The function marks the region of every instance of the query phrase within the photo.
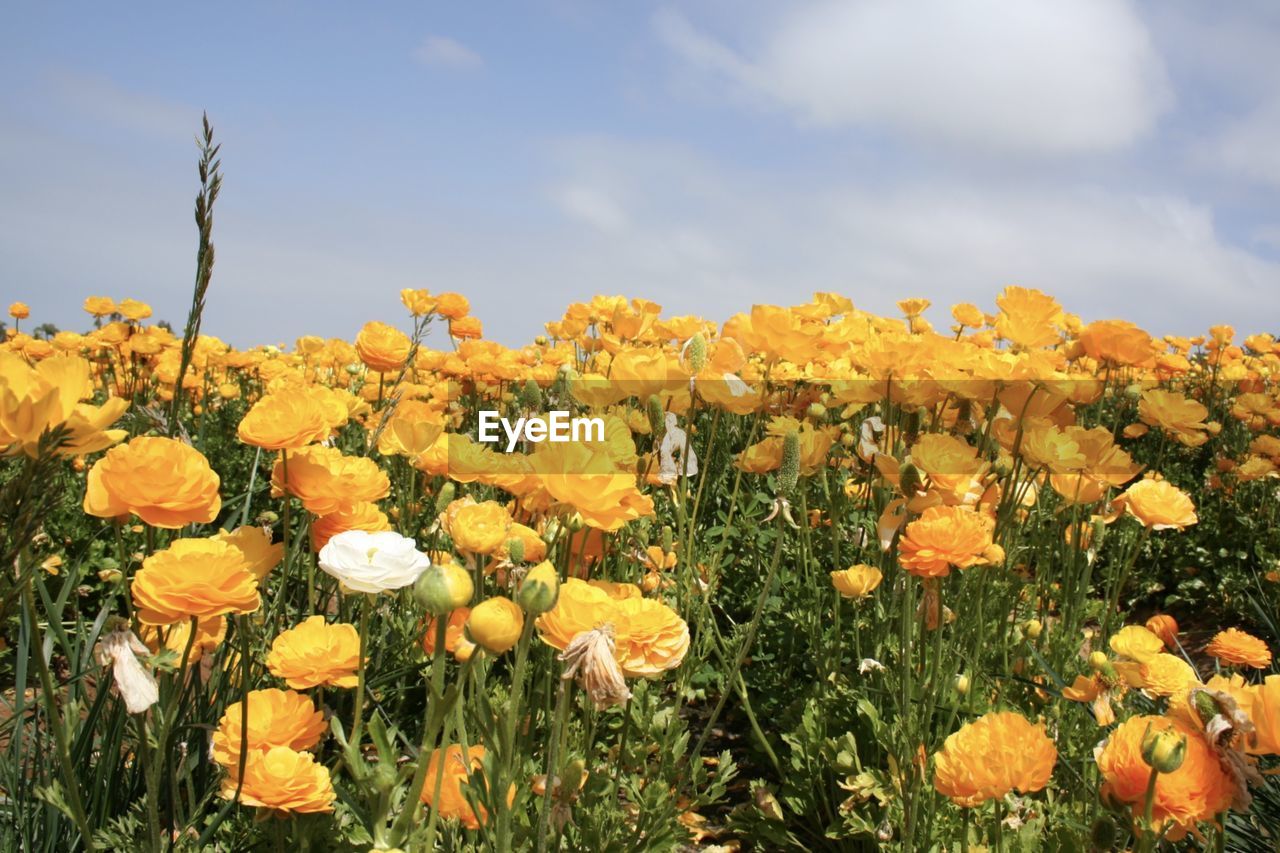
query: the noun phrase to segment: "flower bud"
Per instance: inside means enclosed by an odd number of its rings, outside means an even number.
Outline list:
[[[552,564],[545,560],[529,570],[520,584],[516,598],[517,602],[529,615],[536,616],[551,610],[557,601],[559,588],[559,576]]]
[[[673,549],[673,531],[670,525],[664,525],[662,529],[662,548],[664,553],[671,553]]]
[[[502,596],[495,596],[482,602],[472,609],[467,625],[467,629],[473,641],[494,654],[502,654],[514,647],[520,639],[524,624],[524,614],[516,603]]]
[[[417,580],[414,587],[414,597],[418,604],[432,616],[442,617],[459,607],[467,605],[471,600],[474,590],[471,575],[462,567],[454,563],[432,564]]]
[[[805,413],[811,418],[817,420],[822,418],[827,414],[827,409],[821,402],[814,402],[809,405]]]
[[[1114,848],[1118,833],[1116,823],[1110,816],[1105,815],[1096,820],[1091,829],[1090,836],[1092,844],[1092,849],[1101,851],[1110,850]]]
[[[370,781],[374,789],[384,794],[389,792],[395,787],[397,780],[397,773],[394,767],[385,763],[378,763],[371,774]]]
[[[1027,637],[1032,640],[1038,639],[1041,635],[1043,631],[1043,626],[1040,620],[1036,619],[1029,619],[1024,624],[1024,631]]]
[[[585,525],[585,521],[581,513],[575,512],[566,519],[566,526],[570,531],[575,533],[581,531]]]
[[[509,562],[516,565],[520,564],[524,561],[525,549],[523,540],[516,538],[512,538],[507,541],[506,548]]]
[[[1168,730],[1154,732],[1148,729],[1142,741],[1142,757],[1147,764],[1160,773],[1173,773],[1183,764],[1187,746],[1187,739],[1185,735]]]
[[[646,413],[650,425],[651,437],[655,447],[660,444],[665,432],[665,415],[660,398],[655,394],[648,398]]]
[[[1093,651],[1089,657],[1089,663],[1091,668],[1096,671],[1101,671],[1109,666],[1109,661],[1105,653],[1098,651]]]
[[[962,696],[968,695],[970,688],[970,678],[965,674],[962,673],[956,676],[954,683],[955,691]]]
[[[520,401],[522,408],[528,411],[541,411],[544,407],[543,397],[540,388],[535,380],[529,378],[524,385],[521,394]]]
[[[454,499],[456,492],[456,485],[451,481],[445,483],[441,488],[437,496],[435,507],[437,514],[444,512],[445,510]]]

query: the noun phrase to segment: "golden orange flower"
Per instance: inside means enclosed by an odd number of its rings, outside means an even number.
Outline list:
[[[266,577],[283,559],[284,551],[283,543],[272,543],[268,533],[256,525],[244,525],[232,531],[221,530],[210,539],[225,542],[240,550],[251,572],[260,580]]]
[[[615,657],[626,677],[653,677],[680,666],[691,644],[688,624],[673,610],[663,602],[651,598],[630,597],[615,600]]]
[[[519,640],[524,624],[524,612],[514,601],[502,596],[495,596],[479,603],[471,610],[467,623],[467,630],[472,640],[494,654],[502,654],[514,647]]]
[[[445,515],[446,530],[454,541],[455,546],[464,553],[491,554],[506,544],[513,521],[505,507],[495,501],[460,503]]]
[[[1146,662],[1163,650],[1164,645],[1160,637],[1147,627],[1129,624],[1121,629],[1109,639],[1109,646],[1116,654],[1140,663]]]
[[[1149,334],[1129,322],[1117,320],[1093,322],[1080,331],[1079,342],[1088,356],[1098,361],[1117,366],[1143,366],[1151,363],[1156,355],[1156,347]]]
[[[182,666],[181,658],[191,644],[186,664],[191,667],[201,660],[205,655],[214,652],[225,638],[227,629],[227,619],[225,615],[217,615],[198,620],[194,639],[192,639],[190,621],[180,621],[169,626],[164,641],[164,648],[177,654],[179,659],[176,665]],[[138,633],[139,637],[154,654],[160,651],[161,645],[160,638],[161,626],[143,624]]]
[[[370,532],[390,530],[391,526],[388,517],[373,502],[358,502],[343,510],[317,517],[310,526],[311,544],[314,551],[319,552],[334,535],[349,530],[362,530]]]
[[[227,543],[211,539],[177,539],[166,548],[146,558],[133,580],[131,591],[138,619],[144,624],[167,625],[195,617],[202,619],[229,613],[244,613],[256,611],[261,603],[256,579],[240,551]]]
[[[274,640],[266,659],[267,668],[274,675],[282,679],[292,688],[305,689],[317,686],[329,686],[343,688],[355,687],[358,682],[360,639],[354,625],[343,623],[327,624],[323,615],[312,615],[295,627],[281,632]]]
[[[1159,773],[1154,792],[1153,819],[1158,828],[1172,822],[1168,835],[1171,840],[1178,840],[1194,827],[1197,822],[1210,820],[1231,806],[1235,793],[1235,783],[1222,768],[1212,747],[1197,728],[1178,718],[1154,716],[1135,716],[1121,723],[1095,752],[1098,767],[1105,780],[1102,793],[1105,800],[1130,806],[1136,821],[1144,812],[1146,790],[1152,770],[1142,756],[1142,743],[1148,733],[1170,732],[1186,737],[1187,745],[1182,765],[1172,773]]]
[[[330,420],[326,407],[317,396],[298,388],[289,388],[266,396],[256,402],[240,422],[237,435],[244,443],[270,450],[295,450],[310,444],[322,441],[330,434]]]
[[[1272,660],[1272,654],[1264,641],[1236,628],[1230,628],[1216,634],[1204,650],[1224,664],[1262,669],[1269,666]]]
[[[85,299],[82,306],[85,311],[95,317],[102,317],[113,313],[117,310],[114,300],[109,297],[95,296],[90,296]]]
[[[1248,688],[1249,700],[1247,711],[1255,727],[1255,736],[1247,751],[1254,754],[1280,755],[1280,675],[1268,675],[1262,684],[1252,685]],[[1206,686],[1210,689],[1215,689],[1212,679]]]
[[[965,568],[997,561],[1000,557],[992,540],[993,523],[989,517],[963,507],[947,506],[934,506],[926,509],[920,518],[908,524],[899,545],[898,563],[906,570],[921,577],[939,577],[948,575],[952,567]]]
[[[409,337],[398,329],[384,323],[374,321],[365,324],[356,337],[355,346],[358,356],[364,364],[372,370],[383,373],[396,372],[404,366],[409,354],[412,343]]]
[[[242,787],[230,773],[222,782],[221,796],[231,800],[239,789],[240,803],[288,813],[332,812],[336,797],[328,769],[317,763],[309,753],[296,751],[285,746],[278,746],[264,752],[254,751],[247,756]]]
[[[248,750],[262,752],[278,746],[285,746],[295,750],[308,750],[317,745],[327,729],[323,712],[317,710],[311,699],[305,695],[294,691],[271,688],[249,692],[246,700],[228,705],[212,738],[212,756],[217,763],[233,771],[238,767],[242,743],[241,723],[244,713],[243,701],[248,703]]]
[[[1172,650],[1176,648],[1179,629],[1178,623],[1173,616],[1166,614],[1155,614],[1149,618],[1145,624],[1146,628],[1161,639],[1167,649]]]
[[[117,311],[129,320],[137,322],[148,318],[152,316],[152,309],[150,305],[134,299],[127,298],[120,301],[117,305]]]
[[[1050,346],[1058,342],[1059,338],[1057,327],[1062,324],[1063,316],[1062,308],[1056,300],[1039,290],[1010,286],[1005,288],[996,301],[1001,310],[997,316],[995,327],[998,335],[1012,342],[1017,348],[1032,349]]]
[[[1151,389],[1144,392],[1139,403],[1139,417],[1146,425],[1158,427],[1168,433],[1185,446],[1194,447],[1204,444],[1208,440],[1207,427],[1204,420],[1208,417],[1208,410],[1203,404],[1175,393],[1160,389]]]
[[[118,518],[132,513],[154,527],[175,529],[191,523],[210,523],[216,518],[221,508],[220,479],[200,452],[182,442],[162,437],[136,437],[127,444],[113,448],[90,469],[83,508],[87,514],[104,518]]]
[[[447,292],[439,295],[436,307],[436,313],[447,319],[456,320],[468,315],[470,311],[470,304],[468,299],[461,294],[453,292]]]
[[[461,644],[471,644],[466,638],[464,630],[472,609],[464,606],[456,608],[449,613],[446,626],[445,643],[445,650],[451,654],[456,652]],[[429,656],[434,653],[437,628],[437,621],[435,617],[431,617],[426,620],[422,635],[422,647],[425,654]]]
[[[876,567],[864,564],[859,564],[843,570],[830,572],[831,580],[835,589],[844,597],[860,599],[866,597],[879,586],[883,577],[882,572]]]
[[[1193,502],[1187,494],[1164,480],[1144,479],[1132,485],[1116,499],[1116,503],[1124,507],[1145,526],[1154,530],[1171,529],[1181,530],[1188,526],[1196,524],[1198,520]]]
[[[460,745],[452,744],[443,750],[438,748],[432,751],[427,767],[425,784],[421,794],[422,802],[436,807],[441,818],[448,820],[459,820],[465,828],[474,830],[479,828],[481,821],[487,822],[489,813],[481,806],[478,818],[462,790],[463,784],[469,784],[469,778],[474,774],[479,774],[483,779],[483,761],[486,751],[482,745],[469,746],[465,756]],[[438,802],[434,802],[435,782],[441,761],[445,762]],[[515,788],[514,783],[508,791],[508,803],[514,800]]]
[[[107,448],[125,437],[128,431],[107,429],[127,410],[128,402],[120,397],[110,397],[100,408],[80,401],[93,395],[90,364],[79,356],[63,355],[45,358],[32,367],[21,357],[10,352],[0,351],[0,456],[21,452],[33,458],[38,455],[41,438],[46,431],[61,427],[66,435],[56,452],[63,456],[86,454]]]
[[[358,503],[380,500],[390,493],[390,483],[388,477],[373,460],[363,457],[344,456],[338,448],[311,445],[287,454],[287,491],[301,500],[306,509],[318,515],[352,511]],[[284,461],[278,459],[272,471],[272,496],[281,496],[286,490]]]
[[[1028,793],[1043,789],[1049,781],[1057,759],[1057,749],[1046,733],[1043,723],[1034,724],[1016,712],[989,712],[947,737],[943,747],[935,756],[934,788],[959,806],[972,807],[994,799],[1001,799],[1013,791]]]
[[[402,303],[414,316],[422,316],[432,313],[436,306],[436,300],[427,289],[401,289],[400,294]]]

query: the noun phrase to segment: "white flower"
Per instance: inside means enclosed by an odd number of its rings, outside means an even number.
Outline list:
[[[321,569],[339,580],[346,589],[356,592],[373,593],[399,589],[412,584],[430,565],[429,557],[416,549],[414,540],[390,531],[369,532],[358,530],[350,530],[334,535],[319,553],[318,563]]]
[[[858,672],[864,675],[876,672],[882,671],[886,668],[880,662],[872,658],[865,658],[860,663]]]
[[[667,412],[665,418],[665,429],[659,451],[660,464],[657,479],[665,485],[673,485],[682,474],[691,477],[698,473],[697,457],[688,442],[686,433],[679,425],[675,412]],[[686,462],[685,456],[687,452],[688,457]]]
[[[149,655],[149,650],[125,624],[124,628],[102,635],[94,650],[100,665],[112,667],[115,686],[125,703],[128,713],[133,714],[142,713],[158,701],[158,686],[153,676],[138,659],[138,655]]]

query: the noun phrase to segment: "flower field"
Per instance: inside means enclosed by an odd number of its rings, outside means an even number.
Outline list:
[[[1122,320],[1084,323],[1046,293],[1010,286],[987,308],[904,299],[899,317],[873,316],[834,293],[791,307],[755,305],[722,321],[666,316],[654,302],[610,296],[572,305],[527,347],[489,343],[463,294],[404,290],[404,315],[366,323],[353,341],[302,336],[291,348],[233,349],[200,327],[200,285],[185,334],[151,321],[151,308],[132,299],[86,298],[84,331],[29,336],[26,306],[15,302],[0,356],[0,554],[4,563],[0,717],[0,847],[19,850],[802,850],[1274,850],[1280,837],[1280,676],[1271,674],[1278,634],[1276,528],[1280,343],[1217,325],[1198,338],[1158,337]],[[603,435],[539,441],[550,412],[600,419]],[[481,411],[525,424],[511,445],[478,440]]]

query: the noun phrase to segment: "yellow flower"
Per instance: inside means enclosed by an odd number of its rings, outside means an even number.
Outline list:
[[[458,320],[468,315],[470,311],[470,304],[466,297],[461,294],[450,292],[439,294],[436,307],[436,313],[449,320]]]
[[[445,515],[446,530],[454,541],[455,546],[462,552],[489,555],[505,545],[513,522],[510,515],[504,507],[495,501],[486,501],[481,503],[463,503]]]
[[[1129,625],[1120,629],[1109,641],[1110,648],[1118,655],[1142,663],[1146,662],[1156,655],[1163,651],[1164,644],[1160,637],[1146,627],[1135,625]]]
[[[308,750],[317,745],[327,729],[324,713],[316,709],[310,698],[298,692],[271,688],[251,691],[247,696],[248,714],[248,751],[266,752],[274,747],[283,746],[296,750]],[[228,705],[212,738],[212,756],[217,763],[233,771],[238,767],[242,743],[242,730],[241,725],[244,709],[242,701]]]
[[[1008,286],[995,301],[1001,310],[997,317],[995,326],[998,335],[1010,341],[1018,348],[1033,349],[1054,345],[1059,339],[1057,328],[1063,321],[1062,308],[1056,300],[1039,290]]]
[[[524,612],[514,601],[502,596],[495,596],[479,603],[471,611],[467,624],[467,629],[472,640],[494,654],[502,654],[514,647],[519,640],[524,624]]]
[[[1001,799],[1013,791],[1028,793],[1043,789],[1048,783],[1057,760],[1057,750],[1042,724],[1033,724],[1016,712],[990,712],[948,736],[943,747],[936,755],[934,788],[960,806],[973,807],[994,799]]]
[[[229,613],[246,613],[256,611],[261,604],[257,579],[252,573],[241,552],[227,543],[211,539],[177,539],[166,548],[146,558],[133,580],[131,591],[138,619],[144,624],[167,625],[194,617],[202,619]]]
[[[338,448],[310,445],[287,455],[287,491],[301,500],[306,509],[318,515],[352,511],[358,503],[380,500],[390,493],[390,480],[373,460],[363,457],[344,456]],[[272,470],[272,496],[280,496],[286,491],[285,474],[285,462],[278,460]]]
[[[136,300],[127,298],[119,302],[117,306],[117,311],[129,320],[137,322],[148,318],[152,316],[152,309],[150,305]]]
[[[1175,529],[1181,530],[1188,526],[1196,524],[1198,520],[1193,502],[1188,495],[1164,480],[1143,479],[1131,486],[1116,499],[1116,503],[1122,505],[1144,525],[1154,530]]]
[[[225,638],[227,629],[227,619],[225,615],[218,615],[198,620],[196,630],[195,638],[191,640],[191,628],[190,621],[181,621],[168,626],[164,644],[165,649],[176,653],[181,658],[191,642],[190,652],[186,662],[188,666],[194,665],[206,655],[215,651]],[[142,624],[138,633],[140,638],[154,654],[160,652],[160,626]]]
[[[832,584],[843,597],[861,599],[867,596],[878,587],[882,580],[883,574],[878,568],[864,564],[858,564],[847,569],[830,573]]]
[[[899,545],[898,563],[906,570],[921,577],[939,577],[949,575],[951,567],[964,568],[996,561],[998,556],[992,541],[993,523],[989,517],[961,507],[935,506],[927,508],[919,519],[908,524]]]
[[[680,666],[691,644],[688,624],[666,604],[654,599],[637,597],[615,600],[615,656],[626,677],[653,677]]]
[[[1187,738],[1187,746],[1182,765],[1172,773],[1161,773],[1157,776],[1153,804],[1153,821],[1158,828],[1172,822],[1168,835],[1171,840],[1179,840],[1200,821],[1206,821],[1229,808],[1234,798],[1235,785],[1221,766],[1212,747],[1197,729],[1181,719],[1156,716],[1135,716],[1121,723],[1095,752],[1098,767],[1105,780],[1102,793],[1104,800],[1130,806],[1136,822],[1143,813],[1151,769],[1142,756],[1142,743],[1148,733],[1170,732]]]
[[[402,304],[415,316],[422,316],[432,313],[436,306],[436,299],[425,289],[402,289],[400,293]]]
[[[85,299],[82,306],[85,311],[95,317],[102,317],[113,313],[117,310],[114,300],[109,297],[95,296],[90,296]]]
[[[1261,669],[1269,666],[1272,660],[1272,653],[1263,641],[1247,633],[1235,628],[1229,628],[1215,635],[1204,651],[1228,665],[1244,666]]]
[[[48,430],[63,427],[66,433],[63,443],[56,449],[60,456],[81,455],[104,449],[124,438],[127,431],[106,429],[127,410],[128,402],[120,397],[111,397],[101,407],[79,402],[93,394],[89,363],[78,356],[62,355],[46,358],[31,368],[22,357],[0,350],[0,456],[22,452],[33,458],[37,455],[41,436]]]
[[[412,343],[408,336],[394,327],[376,321],[365,324],[356,337],[355,347],[359,357],[371,370],[383,373],[398,371],[405,365]]]
[[[284,543],[272,544],[269,534],[256,525],[244,525],[232,531],[221,530],[210,539],[226,542],[239,550],[243,556],[251,572],[260,580],[266,577],[283,559]]]
[[[1181,395],[1160,389],[1152,389],[1144,392],[1139,403],[1139,417],[1146,424],[1160,428],[1171,435],[1182,444],[1191,447],[1201,446],[1209,439],[1205,422],[1209,412],[1204,405]]]
[[[329,772],[308,753],[295,751],[285,746],[278,746],[264,752],[255,751],[248,756],[244,773],[243,786],[239,785],[233,773],[223,780],[221,794],[225,799],[232,799],[239,789],[241,803],[289,813],[331,812],[336,798]]]
[[[323,440],[329,436],[330,424],[326,409],[317,396],[297,388],[292,388],[268,395],[256,402],[239,424],[238,436],[244,443],[270,450],[294,450]]]
[[[20,302],[14,302],[9,305],[8,310],[9,315],[16,320],[20,320],[28,318],[30,313],[29,307],[26,303]]]
[[[345,623],[327,624],[323,615],[313,615],[295,627],[282,632],[275,638],[266,659],[267,668],[275,676],[281,678],[292,688],[303,689],[319,686],[348,688],[357,686],[358,677],[360,638],[355,626]]]
[[[136,437],[127,444],[112,449],[90,469],[83,510],[90,515],[105,518],[116,518],[133,514],[154,527],[177,529],[191,523],[208,523],[214,520],[221,508],[220,479],[200,452],[182,442],[162,437]]]

